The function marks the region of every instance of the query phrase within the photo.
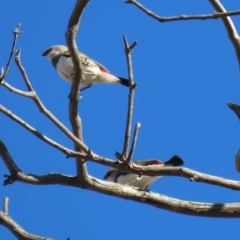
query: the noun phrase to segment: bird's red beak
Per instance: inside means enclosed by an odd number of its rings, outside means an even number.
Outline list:
[[[47,56],[50,51],[51,53],[52,49],[53,48],[50,48],[46,50],[42,55],[43,56]]]
[[[46,51],[41,55],[43,56],[47,56],[47,51]]]

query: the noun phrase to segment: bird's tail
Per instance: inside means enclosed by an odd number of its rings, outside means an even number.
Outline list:
[[[178,156],[176,155],[174,156],[169,160],[164,163],[165,166],[180,166],[184,164],[183,160]]]
[[[129,87],[130,85],[129,84],[129,80],[124,78],[118,77],[120,79],[120,83],[125,86]]]

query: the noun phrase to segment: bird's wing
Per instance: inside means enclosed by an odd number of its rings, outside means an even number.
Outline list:
[[[91,60],[103,71],[109,73],[109,71],[102,65],[94,60]]]
[[[95,65],[100,68],[101,71],[109,73],[109,71],[102,65],[96,61],[92,59],[86,55],[82,53],[81,54],[82,63],[85,64],[94,66]]]
[[[63,56],[68,57],[66,58],[71,57],[69,51],[67,50],[63,52],[62,55]]]

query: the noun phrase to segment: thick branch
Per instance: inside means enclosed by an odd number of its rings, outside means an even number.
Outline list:
[[[238,60],[239,67],[240,69],[240,39],[236,29],[230,17],[229,17],[226,16],[221,18],[223,22],[228,33],[229,38],[233,45],[234,46],[236,55]],[[226,11],[222,4],[221,4],[219,0],[209,0],[209,1],[215,9],[217,11],[222,13],[226,13]]]
[[[120,171],[127,173],[134,173],[139,175],[160,176],[178,176],[186,178],[192,181],[201,182],[230,189],[235,190],[240,190],[240,182],[227,179],[219,177],[209,175],[192,170],[187,168],[179,167],[164,167],[158,166],[160,167],[154,166],[155,167],[147,166],[141,166],[134,164],[127,165],[123,162],[116,162],[111,159],[104,158],[100,156],[89,153],[89,154],[86,158],[91,161],[111,167],[116,168]],[[17,167],[6,148],[4,144],[0,140],[0,156],[2,157],[5,164],[9,170],[12,175],[19,180],[24,181],[29,181],[29,176],[25,178],[22,177],[22,171]],[[42,177],[44,180],[38,178],[34,175],[31,174],[31,178],[33,182],[37,184],[43,180],[44,185],[49,179],[53,177],[57,179],[61,179],[62,184],[65,180],[69,181],[69,177],[59,174],[50,174]],[[17,174],[21,174],[21,178],[18,178]]]
[[[88,188],[92,190],[110,195],[132,200],[138,202],[157,207],[158,208],[163,209],[174,212],[188,215],[201,216],[229,218],[240,218],[240,203],[234,203],[230,204],[220,203],[215,204],[198,202],[184,201],[151,192],[142,191],[136,190],[129,186],[125,186],[118,184],[114,183],[110,183],[104,182],[92,177]]]
[[[39,237],[41,236],[34,235],[27,232],[25,230],[6,214],[5,213],[0,211],[0,224],[4,226],[11,231],[14,236],[18,239],[25,240],[51,240],[51,238]]]
[[[227,179],[206,174],[192,170],[187,168],[179,167],[172,167],[150,166],[140,166],[133,163],[130,164],[126,166],[127,165],[123,162],[119,161],[112,163],[114,162],[110,159],[104,158],[100,156],[96,155],[95,154],[92,158],[88,158],[88,160],[95,162],[101,163],[101,164],[115,168],[122,172],[129,173],[133,173],[141,175],[158,176],[180,176],[189,179],[190,181],[201,182],[213,185],[231,189],[234,190],[240,190],[240,182]],[[157,159],[147,159],[150,160],[159,160]],[[137,160],[140,161],[142,160]]]
[[[76,43],[76,35],[78,31],[79,24],[81,15],[89,0],[78,0],[76,3],[71,15],[66,32],[66,40],[67,44],[73,63],[74,67],[74,71],[72,84],[70,96],[69,109],[69,116],[72,127],[73,134],[83,143],[82,128],[82,122],[78,113],[78,101],[81,84],[83,77],[84,77],[82,73],[81,66],[81,62]],[[77,157],[76,160],[77,174],[80,180],[86,181],[88,176],[87,171],[86,163],[82,163],[84,159]],[[77,152],[82,151],[81,147],[75,143],[75,149]]]
[[[17,178],[16,180],[31,184],[43,185],[56,184],[65,185],[93,190],[93,191],[134,201],[157,207],[163,209],[174,212],[190,215],[201,216],[231,218],[240,218],[240,203],[229,204],[221,203],[215,204],[198,202],[184,201],[162,195],[151,192],[142,191],[133,188],[129,186],[126,186],[114,183],[109,183],[89,176],[88,182],[83,185],[83,183],[78,181],[76,177],[71,177],[58,174],[50,174],[45,176],[27,175],[23,173],[17,174]]]
[[[40,185],[45,184],[55,184],[66,185],[76,187],[85,188],[97,192],[126,199],[131,200],[153,206],[170,211],[189,215],[200,216],[216,217],[231,218],[240,218],[240,204],[238,203],[231,204],[219,203],[215,204],[198,202],[184,201],[162,195],[151,192],[142,191],[133,188],[129,186],[126,186],[114,183],[110,183],[91,177],[90,176],[86,184],[78,181],[76,177],[69,177],[58,174],[53,174],[44,176],[28,175],[22,173],[17,175],[18,178],[14,180],[16,180],[31,184],[36,184]]]
[[[223,217],[240,217],[240,204],[221,204],[199,203],[179,200],[162,195],[150,192],[140,191],[133,188],[129,186],[126,186],[114,183],[108,183],[92,177],[88,176],[88,181],[84,182],[78,180],[78,177],[68,176],[55,173],[51,173],[46,175],[41,176],[30,174],[26,174],[20,170],[16,165],[13,160],[9,160],[9,155],[6,149],[0,148],[0,152],[5,164],[11,173],[11,176],[7,176],[8,178],[4,181],[4,185],[10,184],[16,181],[21,181],[30,184],[45,185],[56,184],[89,189],[98,192],[110,195],[132,200],[157,207],[163,209],[184,214],[200,216]],[[239,182],[235,182],[236,186],[238,183],[238,189],[240,189],[240,185]],[[177,171],[182,171],[185,169],[176,168]],[[219,180],[224,182],[224,178]],[[5,154],[1,153],[5,151]],[[228,179],[226,182],[230,182]]]

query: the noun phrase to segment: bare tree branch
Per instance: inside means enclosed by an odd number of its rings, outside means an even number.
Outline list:
[[[228,36],[234,47],[240,69],[240,38],[234,25],[230,17],[225,16],[221,18],[226,29],[228,34]],[[226,11],[222,4],[221,4],[219,0],[209,0],[209,1],[215,9],[217,11],[222,13],[226,13]]]
[[[94,178],[91,178],[90,184],[87,188],[97,192],[104,193],[110,195],[132,200],[138,202],[153,206],[170,211],[189,215],[214,217],[231,218],[240,217],[240,203],[233,203],[229,204],[221,203],[214,204],[188,201],[184,201],[158,194],[152,192],[140,191],[129,186],[126,186],[114,183],[110,183],[104,182]]]
[[[81,66],[81,62],[78,49],[76,43],[76,35],[78,31],[79,24],[81,15],[89,0],[78,0],[76,3],[71,15],[65,35],[68,48],[73,62],[74,68],[74,72],[71,90],[70,94],[69,111],[69,116],[72,127],[72,131],[77,138],[83,142],[82,129],[82,122],[80,117],[78,114],[78,101],[81,84],[83,77],[84,77],[82,73]],[[80,180],[84,182],[87,181],[88,177],[87,168],[86,164],[82,158],[76,157],[77,174]],[[82,151],[82,147],[75,143],[75,149],[77,152]]]
[[[162,195],[139,190],[131,187],[113,183],[109,183],[89,176],[87,182],[79,181],[78,177],[68,176],[55,173],[51,173],[46,175],[40,176],[32,174],[26,174],[19,169],[11,157],[4,145],[5,144],[0,144],[0,154],[5,164],[11,173],[4,182],[4,185],[11,184],[15,181],[24,182],[30,184],[41,185],[58,184],[62,185],[89,189],[98,192],[106,194],[136,201],[160,208],[175,212],[191,215],[217,217],[240,217],[240,210],[239,212],[240,205],[239,203],[231,204],[226,204],[222,203],[216,204],[193,202],[179,200]],[[240,190],[240,183],[236,181],[232,181],[221,178],[209,176],[212,180],[215,178],[217,185],[221,185],[219,183],[225,184],[225,187],[231,188],[235,190]],[[195,172],[195,177],[198,182],[200,175],[204,175],[208,177],[207,175]],[[194,172],[187,169],[176,168],[177,171],[187,171]],[[168,168],[172,170],[173,168]]]
[[[28,233],[12,219],[11,218],[8,214],[8,211],[5,210],[5,208],[8,209],[8,197],[4,198],[4,212],[0,211],[0,225],[2,225],[9,229],[15,237],[16,237],[20,240],[51,240],[51,238],[48,238],[42,237]]]
[[[189,179],[190,181],[201,182],[213,185],[231,189],[234,190],[240,190],[240,182],[227,179],[206,174],[192,170],[187,168],[179,167],[153,166],[140,166],[136,164],[132,163],[126,166],[125,162],[118,161],[113,163],[111,159],[104,158],[100,156],[96,155],[92,158],[87,159],[90,161],[101,163],[101,164],[115,168],[122,172],[127,173],[132,173],[140,175],[157,176],[180,176]],[[146,159],[154,161],[159,159]],[[140,161],[142,160],[137,160]]]
[[[5,197],[3,201],[3,212],[8,215],[8,208],[9,198],[7,197]]]
[[[128,0],[124,2],[127,3],[129,3],[134,5],[148,15],[158,21],[163,23],[164,22],[176,21],[185,20],[197,20],[216,19],[221,18],[227,16],[231,16],[240,15],[240,10],[227,12],[219,13],[220,12],[215,12],[211,14],[201,15],[184,15],[178,16],[166,17],[160,16],[156,14],[151,11],[135,0]]]
[[[12,46],[9,58],[7,63],[5,69],[2,70],[0,77],[0,84],[6,76],[10,67],[11,62],[13,54],[14,54],[17,40],[18,36],[18,34],[23,33],[18,30],[20,30],[20,26],[22,25],[18,24],[16,28],[13,31],[14,37]]]
[[[128,110],[123,150],[123,154],[119,157],[125,161],[115,161],[95,154],[83,143],[82,128],[82,123],[78,113],[78,99],[81,82],[84,77],[81,70],[81,64],[75,39],[78,30],[80,18],[88,0],[78,0],[73,10],[66,33],[66,40],[74,65],[74,70],[69,107],[69,116],[72,127],[73,134],[53,115],[44,106],[31,85],[25,70],[22,65],[20,59],[20,48],[16,54],[15,61],[22,75],[29,92],[24,92],[13,87],[1,79],[1,84],[11,91],[24,96],[31,97],[42,112],[74,142],[75,147],[75,151],[70,150],[48,138],[5,108],[0,105],[0,110],[9,117],[20,124],[39,138],[61,151],[70,157],[75,157],[77,166],[77,176],[69,176],[56,173],[50,173],[42,176],[31,174],[27,174],[20,170],[13,160],[4,144],[0,140],[0,154],[11,175],[7,175],[3,185],[13,184],[16,181],[39,185],[56,184],[81,188],[86,188],[94,191],[143,203],[174,212],[191,215],[200,216],[223,217],[240,217],[240,203],[228,204],[222,203],[216,204],[184,201],[157,194],[136,189],[129,186],[125,186],[114,183],[108,183],[95,178],[88,175],[85,161],[90,161],[112,167],[126,173],[133,173],[141,175],[158,176],[162,175],[171,176],[179,176],[184,177],[192,181],[201,182],[240,191],[240,182],[226,179],[205,174],[182,167],[140,166],[130,162],[135,148],[139,128],[139,124],[136,124],[131,147],[128,154],[131,131],[133,108],[134,93],[136,85],[133,81],[133,77],[131,56],[131,52],[137,43],[135,42],[129,46],[126,37],[124,36],[125,49],[127,60],[130,85],[129,93]],[[240,63],[240,50],[239,37],[234,26],[225,10],[219,2],[215,0],[209,0],[220,13],[215,13],[211,15],[221,17],[229,34],[229,36],[235,48]],[[4,208],[4,212],[0,212],[0,224],[2,224],[2,218],[4,218],[3,222],[7,222],[6,216],[14,223],[7,214],[7,202]],[[1,76],[6,76],[9,68],[12,57],[14,51],[12,50],[6,69],[2,72]],[[180,16],[178,20],[186,20],[198,16]],[[239,151],[236,157],[236,167],[239,172],[238,164],[240,157]],[[129,0],[128,3],[139,4],[134,0]],[[234,106],[228,106],[236,112]],[[27,239],[39,239],[35,237],[36,238],[25,238]],[[19,239],[25,239],[23,235]],[[14,229],[11,224],[10,230]],[[24,231],[20,226],[20,231]]]
[[[122,154],[124,159],[127,159],[129,144],[131,133],[132,119],[133,111],[133,107],[134,95],[135,89],[137,85],[138,84],[134,83],[133,76],[132,64],[131,57],[131,52],[136,45],[137,43],[136,41],[131,45],[128,44],[126,36],[124,34],[123,38],[124,40],[125,52],[127,60],[128,72],[130,84],[129,90],[128,103],[128,109],[126,125],[124,140],[123,149]]]
[[[135,149],[138,133],[139,129],[141,126],[142,125],[138,122],[135,126],[135,129],[132,143],[129,154],[127,160],[128,164],[131,160]]]
[[[13,87],[4,80],[0,83],[0,84],[7,88],[8,90],[15,93],[25,97],[33,97],[33,94],[30,92],[26,92]]]
[[[186,168],[180,167],[162,167],[140,166],[133,163],[126,166],[125,162],[115,162],[111,159],[106,158],[96,155],[89,155],[88,160],[92,161],[99,164],[103,164],[103,165],[118,169],[120,171],[127,173],[134,173],[139,175],[160,176],[180,176],[188,179],[191,181],[201,182],[230,189],[235,190],[240,190],[240,182],[218,177],[213,176],[209,175]],[[6,148],[3,142],[0,141],[0,155],[3,159],[5,164],[9,170],[14,179],[16,178],[16,174],[21,175],[21,178],[16,179],[23,181],[28,181],[30,177],[23,178],[22,172],[17,166],[14,162]],[[65,175],[57,174],[52,174],[44,176],[40,178],[35,175],[31,174],[33,183],[37,183],[42,182],[46,184],[50,178],[57,179],[61,179],[61,185],[66,179],[68,183],[69,182],[68,177],[66,178]],[[156,159],[148,159],[151,160],[158,160]],[[70,153],[75,154],[74,151]],[[8,180],[6,184],[9,184]],[[11,183],[12,178],[9,182]]]
[[[87,155],[83,153],[73,151],[63,146],[49,138],[34,128],[19,117],[12,113],[12,112],[1,105],[0,106],[0,112],[4,113],[7,116],[19,124],[27,130],[33,134],[38,138],[45,142],[51,146],[59,150],[68,156],[74,155],[75,156],[82,157],[86,157]]]
[[[6,175],[4,176],[8,178],[4,180],[4,185],[12,184],[16,181],[17,181],[34,184],[58,184],[72,186],[78,186],[78,180],[76,177],[64,175],[56,173],[51,173],[46,175],[40,176],[32,174],[24,174],[16,164],[10,154],[8,150],[2,141],[0,139],[0,155],[3,160],[4,163],[8,169],[11,175]]]

